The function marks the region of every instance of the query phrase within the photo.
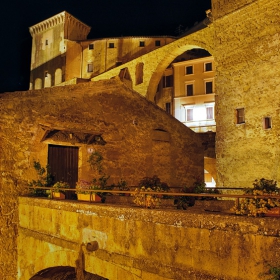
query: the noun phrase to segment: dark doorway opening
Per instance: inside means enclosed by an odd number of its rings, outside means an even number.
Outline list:
[[[77,280],[76,275],[75,269],[74,267],[66,266],[59,266],[57,267],[53,267],[42,270],[32,277],[29,279],[32,280]],[[95,274],[87,273],[89,272],[84,271],[84,280],[109,280],[106,278],[102,277]]]

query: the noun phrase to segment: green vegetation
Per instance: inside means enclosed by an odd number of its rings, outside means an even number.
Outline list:
[[[36,170],[37,176],[37,180],[32,180],[29,184],[30,187],[48,187],[52,186],[53,184],[54,179],[51,173],[50,174],[50,169],[48,165],[46,167],[42,167],[39,161],[34,161],[33,164],[34,169]],[[32,188],[31,191],[31,195],[36,196],[48,197],[48,191],[46,190],[38,189],[34,189]]]
[[[279,191],[276,181],[270,180],[263,178],[259,179],[261,180],[256,179],[253,184],[253,188],[248,188],[244,190],[244,194],[250,195],[254,195],[254,198],[246,198],[240,199],[240,202],[235,204],[234,208],[232,209],[236,214],[241,215],[246,215],[255,217],[264,215],[266,213],[271,209],[275,207],[280,207],[280,200],[276,198],[258,198],[258,196],[269,195],[279,195]]]

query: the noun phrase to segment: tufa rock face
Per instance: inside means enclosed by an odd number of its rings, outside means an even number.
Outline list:
[[[98,151],[103,157],[103,173],[110,176],[110,183],[117,183],[121,178],[127,181],[128,185],[136,185],[143,177],[156,175],[164,182],[170,185],[192,184],[196,177],[203,179],[203,148],[199,137],[188,128],[144,98],[126,87],[117,79],[109,80],[69,86],[22,92],[6,93],[1,95],[0,100],[1,121],[0,139],[1,171],[0,205],[1,215],[0,224],[4,238],[0,242],[4,257],[0,271],[0,275],[16,274],[17,253],[16,248],[16,237],[18,220],[17,211],[17,196],[26,193],[28,182],[37,177],[33,167],[33,161],[39,161],[43,167],[48,163],[48,145],[78,147],[78,177],[89,180],[100,175],[97,171],[92,169],[88,162],[90,151]],[[9,251],[13,246],[14,252]]]
[[[170,185],[187,184],[193,182],[192,175],[203,179],[203,148],[198,136],[189,129],[159,108],[136,93],[125,87],[117,78],[113,80],[105,81],[33,91],[4,94],[1,99],[1,133],[4,152],[3,157],[9,166],[9,170],[17,181],[26,182],[31,179],[30,167],[32,167],[33,160],[39,160],[42,165],[47,164],[47,152],[49,144],[75,146],[79,147],[79,176],[91,178],[94,173],[88,169],[89,165],[87,161],[89,147],[101,153],[104,159],[104,172],[112,177],[112,180],[123,178],[131,185],[136,184],[144,176],[158,175],[164,181]],[[6,154],[9,149],[9,155]]]

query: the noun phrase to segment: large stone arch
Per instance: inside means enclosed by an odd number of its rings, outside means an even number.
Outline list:
[[[197,32],[184,37],[166,46],[166,50],[162,50],[165,54],[161,55],[160,58],[161,59],[153,70],[149,78],[149,82],[146,93],[146,98],[152,101],[156,92],[157,87],[160,80],[164,71],[173,60],[180,55],[187,51],[196,48],[206,49],[209,53],[213,54],[214,50],[213,49],[213,45],[211,33],[211,27],[206,28],[201,30]]]
[[[26,255],[25,248],[19,248],[19,258],[18,275],[18,279],[33,279],[32,277],[39,273],[39,272],[43,271],[47,268],[51,268],[59,266],[62,267],[75,267],[75,262],[78,257],[78,253],[73,250],[68,250],[59,246],[38,240],[29,236],[25,236],[26,240],[30,242],[27,244],[32,244],[34,248],[38,249],[33,251],[33,257]],[[45,248],[45,250],[37,250],[40,249]],[[21,234],[20,237],[24,237]],[[53,251],[47,251],[51,249]],[[21,255],[24,256],[21,259]]]
[[[120,66],[110,70],[97,76],[91,80],[94,81],[105,79],[110,79],[113,77],[118,76],[121,70],[125,68],[128,69],[132,79],[132,88],[143,96],[152,101],[154,97],[158,83],[164,71],[167,67],[175,58],[188,50],[195,48],[205,49],[214,56],[214,30],[212,24],[203,29],[185,36],[173,42],[142,56]],[[136,71],[138,63],[142,63],[144,68],[144,75],[142,83],[136,83]]]

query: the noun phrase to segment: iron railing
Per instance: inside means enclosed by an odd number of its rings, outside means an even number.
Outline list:
[[[110,189],[104,189],[86,190],[86,192],[91,193],[110,193],[111,195],[128,194],[142,194],[151,195],[175,197],[180,197],[184,196],[189,197],[195,197],[218,198],[227,198],[230,200],[235,200],[237,205],[239,205],[239,199],[244,198],[258,199],[263,198],[275,198],[280,200],[280,194],[255,195],[244,194],[214,193],[193,193],[177,192],[173,192],[141,191],[135,191],[136,187],[131,187],[132,189],[126,191]],[[52,198],[52,192],[54,191],[52,187],[43,187],[29,186],[29,189],[50,190],[50,198]],[[232,187],[224,188],[208,188],[206,189],[231,190],[244,190],[244,188],[234,188]],[[77,193],[82,191],[74,188],[63,188],[62,190]]]

